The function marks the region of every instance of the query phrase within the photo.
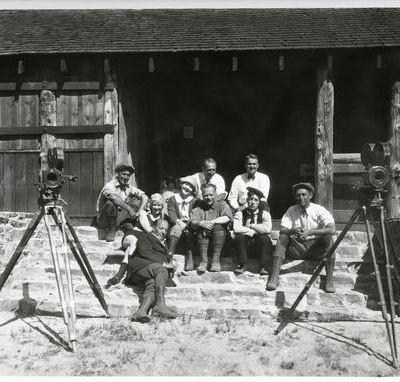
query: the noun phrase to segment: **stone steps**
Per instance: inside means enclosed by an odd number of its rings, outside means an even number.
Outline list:
[[[181,314],[191,314],[204,317],[221,317],[225,316],[242,317],[266,315],[276,318],[281,310],[290,307],[308,280],[318,261],[291,261],[282,265],[279,288],[272,292],[265,291],[267,276],[258,275],[258,260],[250,259],[247,273],[236,277],[232,271],[236,266],[237,260],[229,241],[221,260],[222,272],[198,274],[194,271],[175,277],[176,288],[167,288],[166,295],[167,303],[176,305]],[[335,278],[337,293],[328,295],[319,288],[325,274],[324,269],[298,307],[298,314],[305,319],[329,320],[334,319],[378,319],[380,315],[376,292],[376,283],[370,257],[367,252],[366,236],[365,232],[349,232],[337,250],[336,255]],[[47,235],[42,224],[21,257],[20,261],[0,294],[0,309],[12,310],[22,297],[23,284],[30,297],[38,301],[37,314],[60,314],[60,310],[52,260],[50,255]],[[123,251],[119,250],[122,236],[119,231],[114,242],[108,243],[97,240],[97,229],[83,226],[75,228],[100,285],[104,286],[107,280],[116,272],[123,257]],[[139,301],[137,292],[141,289],[120,284],[103,290],[111,315],[120,316],[129,316],[137,308]],[[101,316],[105,314],[94,296],[75,260],[71,259],[71,267],[77,304],[77,310],[80,315]],[[28,220],[13,218],[4,224],[13,228],[2,234],[2,223],[0,217],[0,271],[4,268],[24,231]],[[183,267],[184,257],[176,254],[175,259]],[[279,235],[275,230],[271,236],[275,241]]]

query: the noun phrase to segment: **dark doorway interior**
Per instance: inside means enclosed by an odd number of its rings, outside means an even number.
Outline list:
[[[199,171],[202,159],[211,156],[217,160],[219,173],[223,175],[229,189],[234,176],[243,172],[243,159],[247,153],[256,153],[260,159],[260,171],[267,173],[271,180],[270,203],[273,217],[279,218],[291,202],[290,185],[299,180],[312,180],[312,169],[308,176],[300,173],[301,164],[313,165],[314,145],[315,78],[312,70],[300,72],[278,71],[272,73],[264,71],[238,72],[176,72],[148,73],[133,77],[125,84],[124,103],[134,100],[137,104],[135,122],[131,119],[132,128],[137,127],[134,145],[134,160],[138,168],[138,183],[148,194],[158,191],[160,178],[170,175],[177,178]],[[125,123],[129,132],[129,111]]]

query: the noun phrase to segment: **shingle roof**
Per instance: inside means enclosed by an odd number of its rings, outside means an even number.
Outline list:
[[[372,47],[383,47],[400,46],[400,8],[362,8],[358,9],[245,9],[127,10],[0,10],[0,55],[31,53],[78,53],[127,52],[247,50]]]

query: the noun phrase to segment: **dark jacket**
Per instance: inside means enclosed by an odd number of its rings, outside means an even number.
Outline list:
[[[151,264],[157,263],[162,264],[168,261],[167,254],[167,246],[164,246],[159,239],[158,239],[151,233],[140,232],[142,233],[136,237],[138,237],[136,250],[132,258],[130,258],[129,263],[130,272],[133,274],[145,266]]]
[[[175,195],[174,195],[169,198],[167,205],[168,217],[169,221],[172,225],[176,224],[177,220],[181,218],[181,215],[179,211],[178,203],[176,202]],[[189,203],[189,213],[194,208],[195,208],[198,203],[198,199],[194,197],[193,198]]]

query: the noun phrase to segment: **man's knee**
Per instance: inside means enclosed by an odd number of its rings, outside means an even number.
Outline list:
[[[181,237],[183,231],[182,227],[178,224],[175,224],[170,230],[169,236],[172,238],[172,237],[178,239]]]
[[[286,234],[280,234],[277,243],[277,245],[284,246],[285,248],[289,245],[290,239],[290,237]]]
[[[110,200],[108,200],[108,201],[104,203],[103,207],[101,208],[100,213],[102,215],[116,217],[117,215],[117,206]]]

